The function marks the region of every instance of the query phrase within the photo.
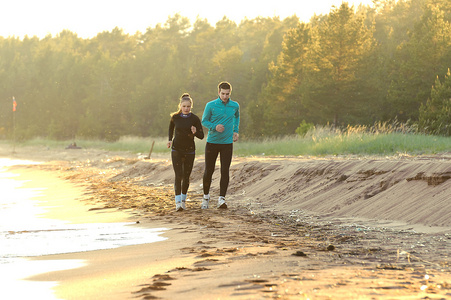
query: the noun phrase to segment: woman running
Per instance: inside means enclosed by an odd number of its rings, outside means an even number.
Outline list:
[[[195,156],[195,147],[194,136],[200,139],[204,139],[204,132],[199,117],[191,112],[193,105],[193,101],[188,93],[184,93],[180,99],[178,111],[171,114],[171,118],[169,128],[169,140],[167,144],[167,148],[172,148],[171,154],[173,167],[175,174],[175,179],[174,186],[175,194],[176,210],[179,211],[186,209],[186,204],[185,204],[190,181],[190,176],[193,167]]]

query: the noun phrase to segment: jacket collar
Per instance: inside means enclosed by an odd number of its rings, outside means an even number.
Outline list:
[[[220,98],[219,96],[217,99],[218,103],[222,103],[222,104],[226,105],[231,101],[230,97],[227,101],[228,102],[223,102]]]

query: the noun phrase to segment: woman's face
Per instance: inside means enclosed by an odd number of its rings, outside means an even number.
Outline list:
[[[191,111],[191,102],[189,101],[182,101],[181,104],[181,112],[184,114],[189,114]]]

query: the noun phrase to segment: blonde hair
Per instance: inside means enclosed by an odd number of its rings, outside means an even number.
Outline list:
[[[181,106],[182,102],[186,101],[190,101],[191,105],[191,109],[193,106],[193,101],[189,93],[184,93],[180,98],[180,100],[178,106],[178,111],[174,112],[170,114],[171,117],[177,114],[180,114],[182,110],[181,111]]]

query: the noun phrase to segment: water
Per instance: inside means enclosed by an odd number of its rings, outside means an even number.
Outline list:
[[[37,199],[45,197],[46,187],[38,188],[30,188],[24,187],[25,182],[18,174],[7,172],[6,167],[21,164],[30,164],[31,162],[0,158],[0,281],[2,285],[2,295],[15,295],[18,300],[26,297],[54,299],[51,288],[58,284],[54,282],[37,282],[21,280],[36,274],[47,272],[77,268],[87,264],[82,260],[31,260],[30,258],[39,256],[117,248],[117,247],[149,243],[165,240],[160,235],[166,228],[148,228],[142,227],[133,222],[107,223],[91,223],[73,224],[65,220],[43,218],[42,214],[51,208],[43,206]]]

